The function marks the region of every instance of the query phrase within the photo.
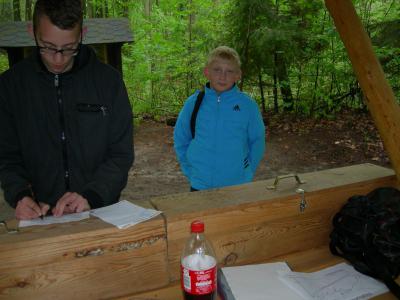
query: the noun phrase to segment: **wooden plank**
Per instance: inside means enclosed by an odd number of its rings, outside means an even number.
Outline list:
[[[110,298],[136,292],[164,286],[169,283],[167,268],[167,250],[165,226],[163,218],[159,216],[153,219],[129,228],[121,230],[96,218],[92,218],[78,222],[21,228],[19,234],[0,234],[0,261],[8,263],[0,263],[0,299],[89,299]]]
[[[367,105],[382,139],[386,150],[397,175],[400,180],[400,109],[393,92],[385,77],[384,73],[378,59],[374,53],[370,39],[361,22],[357,15],[351,0],[325,0],[325,4],[333,18],[334,22],[349,55],[352,65],[365,97]]]
[[[240,186],[205,192],[188,193],[152,199],[153,205],[164,212],[167,223],[169,271],[171,282],[179,279],[180,254],[189,235],[189,225],[192,220],[200,218],[205,222],[207,235],[214,245],[218,261],[221,266],[253,263],[259,261],[264,261],[273,257],[289,253],[301,251],[326,244],[331,230],[331,218],[349,197],[355,194],[364,194],[377,187],[388,185],[395,186],[397,181],[392,170],[368,164],[354,166],[303,174],[299,176],[308,182],[301,186],[306,192],[307,209],[303,212],[299,211],[300,196],[295,192],[297,185],[290,181],[285,181],[279,184],[277,191],[270,191],[265,188],[273,181],[262,181]]]

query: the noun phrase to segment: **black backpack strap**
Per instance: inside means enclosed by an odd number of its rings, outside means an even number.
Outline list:
[[[192,112],[190,124],[191,127],[192,139],[195,137],[195,130],[197,115],[201,104],[205,94],[205,91],[203,90],[201,91],[200,91],[198,95],[195,103],[194,108]]]

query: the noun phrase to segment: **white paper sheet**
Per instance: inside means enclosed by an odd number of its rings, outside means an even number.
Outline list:
[[[284,273],[280,273],[281,280],[298,293],[301,294],[304,299],[321,300],[356,300],[368,299],[372,297],[388,291],[387,287],[382,283],[370,277],[357,272],[353,267],[345,263],[341,263],[332,267],[324,269],[320,271],[311,273],[288,272]]]
[[[131,202],[124,200],[119,202],[112,205],[92,210],[90,214],[99,218],[106,222],[114,225],[121,229],[126,228],[147,220],[156,216],[162,212],[151,209],[146,209],[131,203]]]
[[[288,287],[285,283],[280,280],[278,272],[287,273],[291,271],[285,262],[279,262],[277,263],[272,263],[221,268],[222,270],[233,296],[237,300],[297,300],[299,299],[299,295]]]
[[[89,211],[85,211],[85,212],[69,214],[64,215],[60,217],[48,216],[44,216],[43,220],[40,218],[29,220],[21,220],[19,223],[19,227],[23,227],[41,225],[46,225],[60,223],[64,223],[78,221],[89,218]]]

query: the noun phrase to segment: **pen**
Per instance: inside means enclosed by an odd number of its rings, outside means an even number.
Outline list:
[[[40,209],[40,205],[39,202],[36,198],[35,196],[31,185],[29,185],[30,190],[31,192],[32,198],[34,201],[39,207]],[[43,221],[43,217],[44,217],[42,213],[41,213],[40,217]]]

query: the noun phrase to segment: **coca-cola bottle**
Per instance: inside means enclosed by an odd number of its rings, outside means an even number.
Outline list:
[[[191,236],[187,241],[181,256],[181,284],[184,295],[184,299],[189,300],[212,300],[216,299],[217,289],[217,263],[214,251],[211,245],[204,236],[204,222],[197,220],[191,223]]]

